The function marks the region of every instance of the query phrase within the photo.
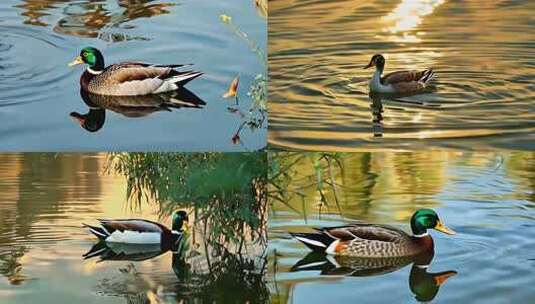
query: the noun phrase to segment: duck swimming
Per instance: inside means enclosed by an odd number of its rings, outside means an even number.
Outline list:
[[[84,227],[89,227],[89,231],[99,238],[99,240],[111,243],[140,244],[174,244],[181,240],[183,232],[182,229],[183,224],[188,222],[188,217],[186,211],[179,211],[172,214],[172,231],[163,225],[152,221],[141,219],[118,219],[114,220],[98,219],[102,227],[98,227],[84,224]]]
[[[188,71],[180,72],[174,69],[185,66],[180,64],[168,65],[159,65],[137,62],[123,62],[105,67],[103,54],[97,49],[93,47],[86,47],[81,50],[80,54],[69,66],[81,64],[87,64],[88,66],[80,79],[80,83],[83,89],[91,93],[103,95],[122,96],[133,96],[157,94],[176,90],[192,80],[204,74],[196,71]]]
[[[376,66],[376,69],[372,78],[369,82],[369,87],[371,92],[384,93],[395,93],[406,94],[422,92],[429,84],[431,80],[435,75],[432,69],[427,69],[422,71],[410,70],[396,71],[382,76],[385,64],[385,58],[380,54],[376,54],[371,59],[368,65],[363,68],[365,69]]]
[[[412,231],[412,236],[401,230],[389,226],[363,223],[357,223],[344,226],[325,228],[320,228],[314,233],[291,233],[292,236],[304,244],[312,250],[322,252],[332,255],[349,256],[367,258],[402,257],[410,256],[414,256],[434,250],[434,246],[433,239],[426,230],[433,229],[451,235],[455,234],[455,232],[446,227],[440,220],[436,212],[430,209],[419,209],[413,215],[410,222]]]

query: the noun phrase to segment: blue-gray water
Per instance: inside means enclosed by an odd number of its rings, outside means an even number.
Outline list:
[[[0,6],[0,150],[34,151],[87,150],[121,150],[232,151],[255,150],[266,146],[267,121],[259,128],[252,129],[245,127],[239,134],[240,141],[232,139],[245,119],[238,114],[248,112],[253,100],[246,95],[256,74],[265,74],[266,68],[247,42],[220,20],[221,13],[232,17],[232,23],[245,33],[262,49],[266,48],[266,20],[252,0],[220,1],[200,0],[122,1],[1,1]],[[89,45],[99,48],[105,56],[106,65],[127,60],[134,60],[160,64],[181,63],[194,63],[193,68],[205,72],[203,76],[185,86],[207,104],[202,108],[182,108],[171,111],[125,113],[106,109],[104,123],[97,132],[87,132],[68,116],[70,112],[87,113],[90,109],[82,100],[79,91],[79,78],[83,71],[81,67],[70,68],[66,65],[79,54],[81,47]],[[228,111],[228,107],[234,107],[234,100],[222,98],[233,78],[240,75],[238,112]]]
[[[344,155],[341,160],[343,171],[334,163],[334,179],[340,208],[336,206],[333,189],[325,182],[322,189],[328,205],[323,204],[320,212],[321,198],[315,183],[317,177],[310,159],[305,157],[294,166],[290,174],[293,180],[287,188],[290,199],[287,205],[274,201],[269,223],[268,281],[274,303],[413,303],[434,298],[433,303],[532,303],[535,299],[535,265],[534,261],[535,243],[535,199],[534,195],[535,157],[534,153],[461,153],[436,152],[432,153],[357,153]],[[424,286],[426,281],[409,273],[413,270],[411,264],[387,274],[352,277],[341,275],[322,275],[319,270],[291,272],[292,267],[310,252],[304,245],[290,237],[288,232],[309,231],[314,227],[343,225],[355,220],[391,225],[410,232],[409,218],[417,208],[433,208],[446,225],[456,231],[453,237],[433,230],[429,231],[435,242],[435,254],[426,272],[433,273],[456,271],[440,287],[433,297],[417,288],[411,290],[410,286]],[[305,195],[303,201],[295,192]]]

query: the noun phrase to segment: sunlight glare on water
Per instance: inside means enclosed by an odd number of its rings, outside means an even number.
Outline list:
[[[533,1],[493,1],[473,0],[460,3],[445,0],[421,1],[336,1],[295,1],[283,0],[274,2],[270,9],[269,43],[270,65],[270,107],[269,144],[276,149],[350,151],[380,148],[410,150],[425,147],[475,149],[532,149],[535,116],[533,76],[535,72],[533,45],[535,33],[532,29],[530,12],[535,9]],[[424,94],[397,98],[384,96],[372,101],[368,95],[368,81],[373,73],[372,69],[362,69],[374,54],[383,54],[386,59],[385,73],[409,69],[421,70],[431,68],[435,71],[434,87]]]

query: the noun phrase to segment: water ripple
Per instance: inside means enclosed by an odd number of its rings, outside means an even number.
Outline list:
[[[370,147],[386,147],[413,149],[426,145],[472,149],[488,146],[514,148],[521,142],[532,140],[535,129],[534,80],[533,32],[527,17],[527,2],[512,7],[488,5],[475,12],[456,9],[454,5],[446,1],[422,2],[420,22],[410,29],[398,28],[388,20],[404,18],[395,14],[399,4],[382,2],[356,5],[353,1],[340,1],[336,5],[323,1],[283,1],[273,4],[270,13],[270,127],[269,140],[272,146],[287,149],[332,150],[352,150]],[[368,87],[367,82],[373,72],[362,68],[374,53],[383,53],[387,59],[385,72],[409,68],[414,69],[434,68],[437,73],[434,92],[400,99],[380,99],[382,118],[377,122],[371,100],[367,96]],[[381,136],[377,137],[373,127],[378,123],[382,128]],[[469,25],[475,23],[485,24],[486,32]],[[432,10],[431,3],[438,6]]]
[[[52,98],[55,93],[55,89],[62,86],[72,71],[66,68],[66,62],[72,55],[72,51],[69,51],[69,43],[61,36],[49,33],[41,29],[11,26],[0,26],[0,37],[2,41],[0,45],[0,81],[2,88],[0,95],[0,106],[19,104],[33,102],[39,100]],[[35,94],[37,87],[39,94]],[[56,54],[52,58],[50,54]]]

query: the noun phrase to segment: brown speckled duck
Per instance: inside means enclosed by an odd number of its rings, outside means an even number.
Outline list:
[[[118,96],[133,96],[157,94],[176,90],[192,80],[202,75],[202,72],[190,71],[180,72],[174,69],[184,66],[179,64],[173,65],[159,65],[137,62],[123,62],[104,67],[104,57],[98,49],[91,47],[86,47],[81,50],[80,54],[69,66],[81,64],[88,64],[87,68],[80,78],[80,83],[83,89],[94,94]]]
[[[432,209],[420,209],[415,212],[411,219],[412,236],[401,230],[388,226],[372,224],[357,223],[345,226],[325,228],[318,228],[316,233],[292,233],[291,235],[311,249],[333,255],[373,258],[415,256],[434,249],[434,245],[432,237],[428,234],[427,229],[434,229],[450,235],[456,234],[455,232],[446,227],[439,219],[437,214]]]

